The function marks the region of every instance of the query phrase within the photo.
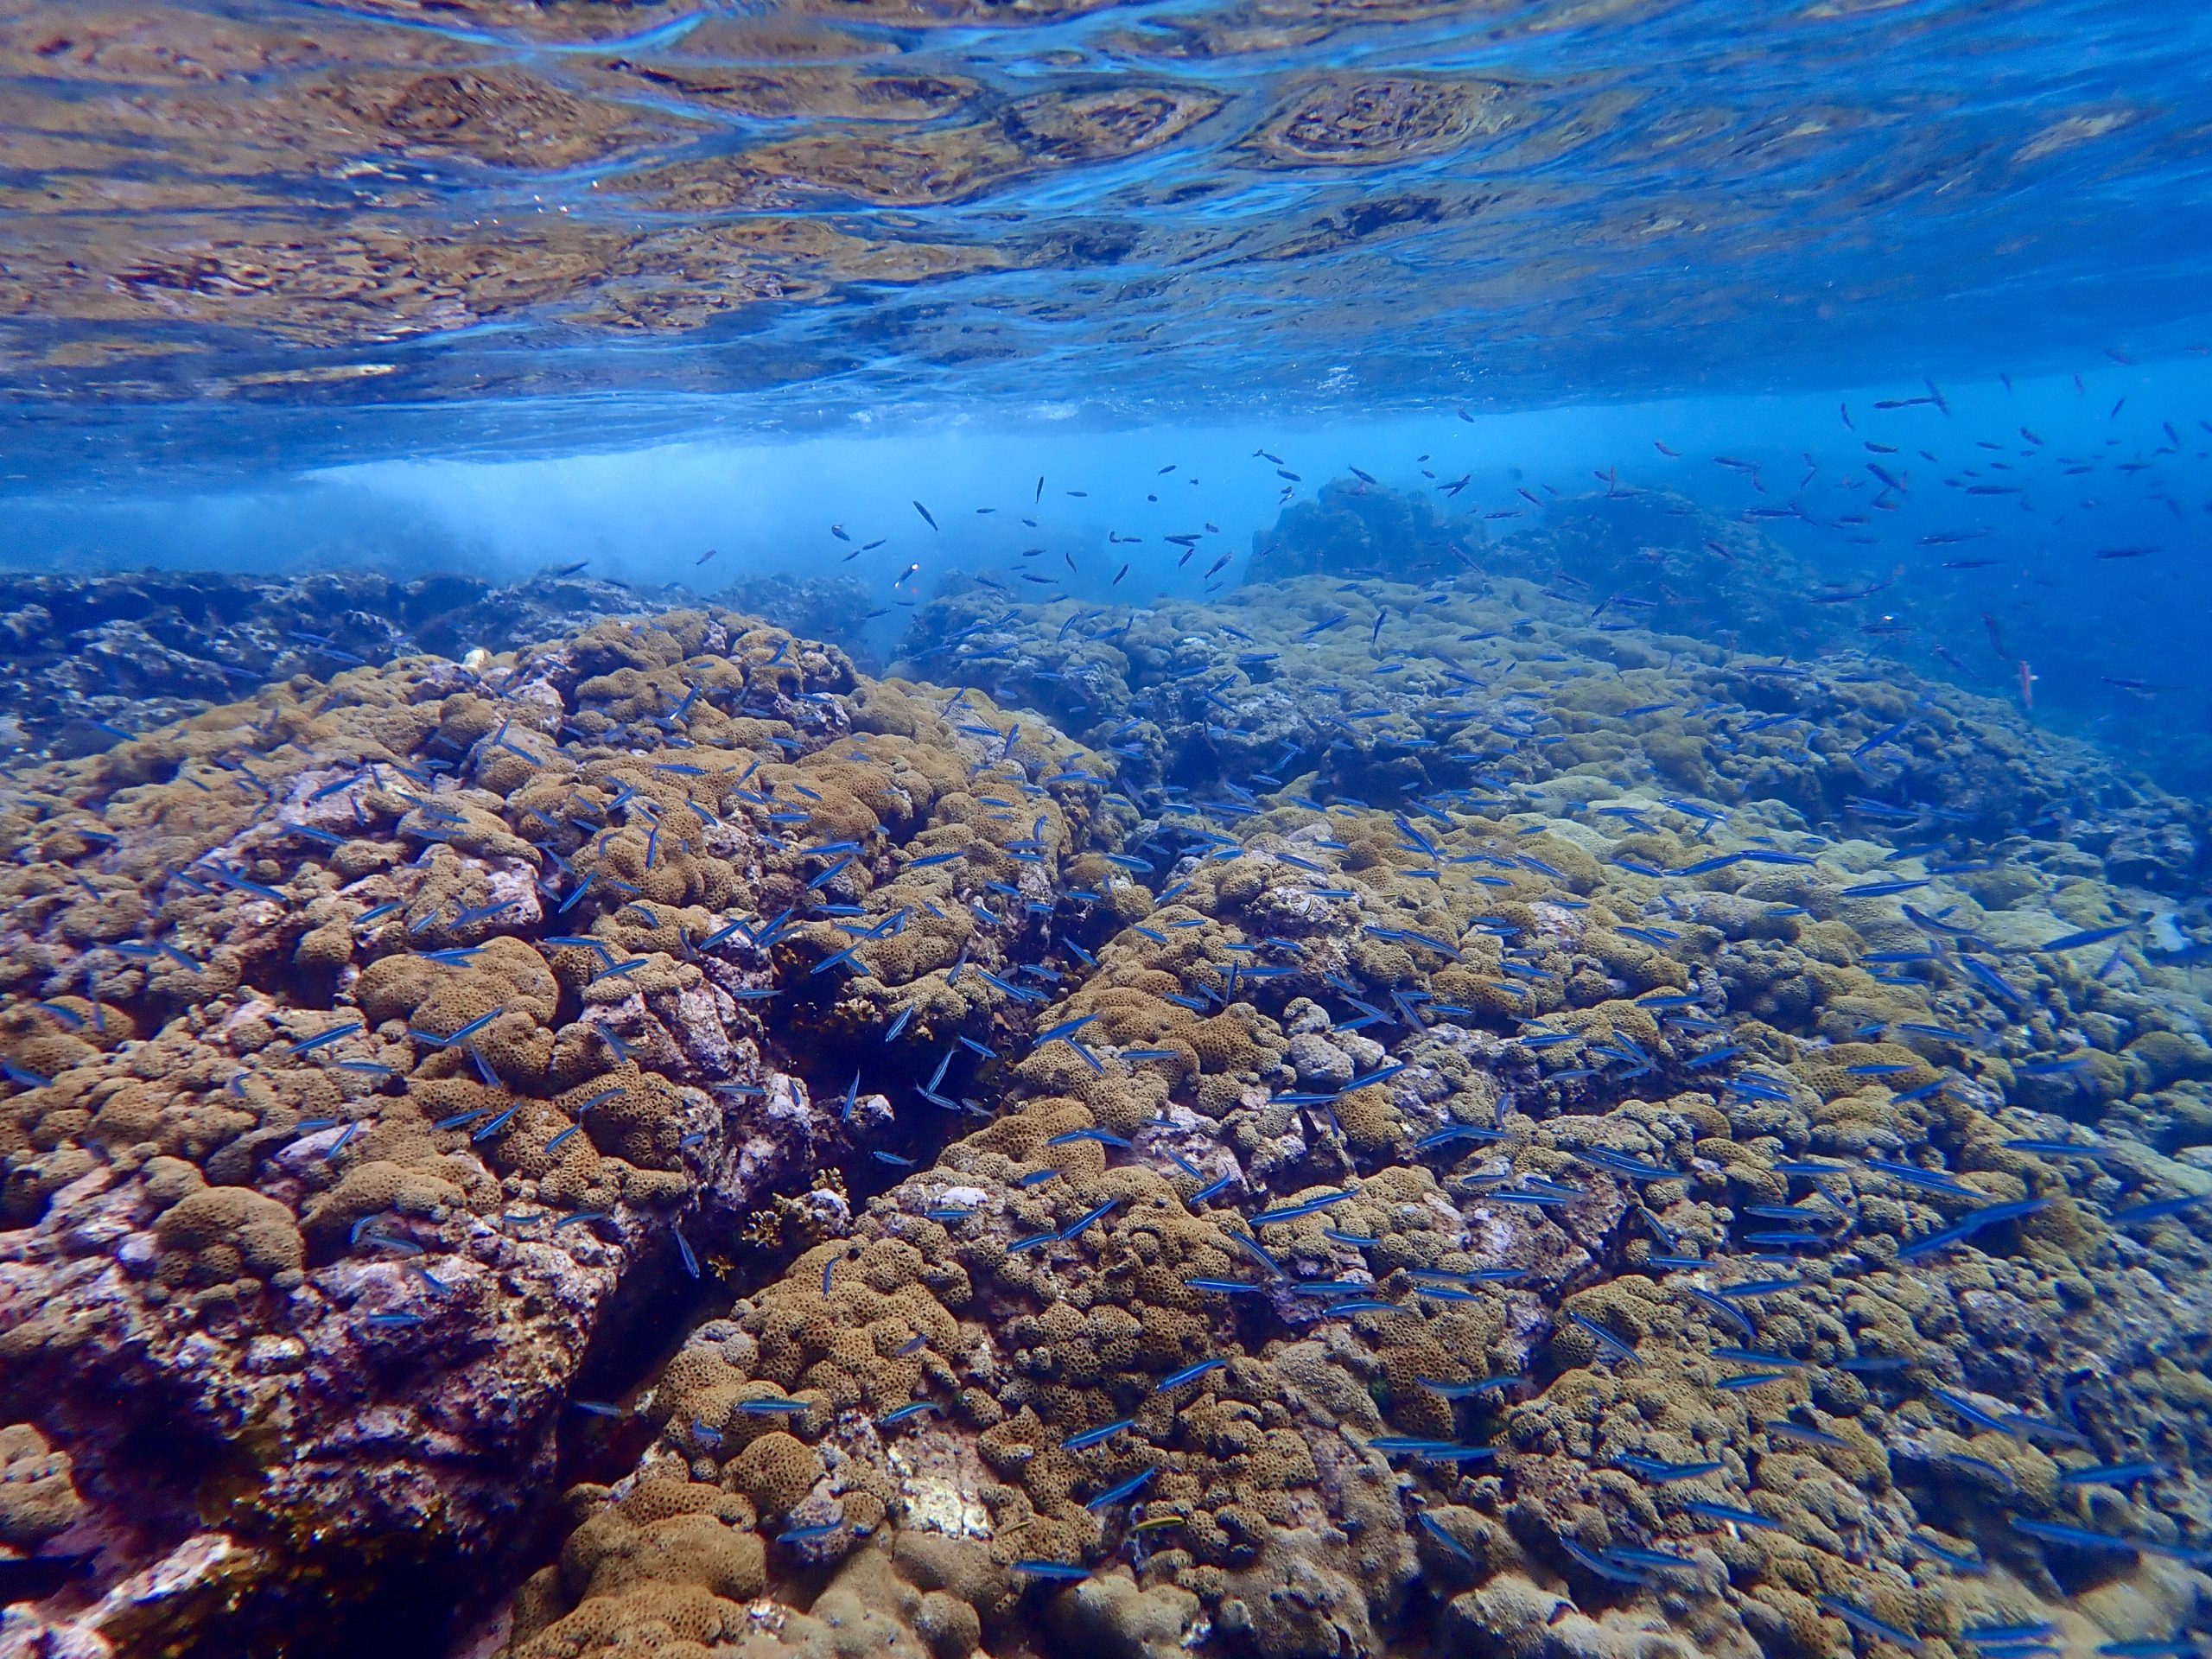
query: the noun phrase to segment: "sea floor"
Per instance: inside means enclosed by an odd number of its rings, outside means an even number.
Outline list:
[[[267,649],[327,654],[261,686],[99,688],[103,749],[53,721],[0,779],[4,1194],[0,1254],[0,1655],[779,1653],[1351,1656],[2155,1655],[2212,1615],[2212,1042],[2203,809],[2001,702],[1836,645],[1796,658],[1600,616],[1518,577],[1422,571],[1420,585],[1321,568],[1198,601],[1100,607],[950,583],[874,675],[837,645],[710,603],[667,609],[609,589],[401,656],[452,604],[376,649],[363,598],[270,610]]]

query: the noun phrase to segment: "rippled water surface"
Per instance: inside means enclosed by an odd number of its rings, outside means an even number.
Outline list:
[[[207,455],[258,432],[292,455],[398,442],[388,432],[293,413],[557,394],[642,394],[597,410],[601,431],[696,424],[676,394],[766,393],[703,413],[753,427],[950,398],[1177,407],[1526,401],[2075,361],[2101,347],[2154,354],[2189,345],[2188,300],[2206,279],[2207,13],[2190,5],[2082,0],[1817,0],[1803,4],[1628,0],[1228,0],[1224,3],[622,3],[16,4],[0,24],[0,299],[8,399],[20,418],[99,424],[97,454]],[[559,422],[546,402],[427,428],[449,445],[543,435]]]

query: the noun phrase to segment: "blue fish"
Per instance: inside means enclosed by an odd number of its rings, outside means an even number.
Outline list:
[[[1127,1200],[1122,1198],[1115,1198],[1106,1202],[1084,1215],[1058,1235],[1061,1239],[1074,1239],[1091,1225],[1103,1219]]]
[[[1700,1500],[1685,1500],[1681,1503],[1681,1510],[1702,1518],[1764,1530],[1783,1531],[1786,1529],[1781,1522],[1754,1510]]]
[[[1558,1540],[1561,1546],[1575,1560],[1601,1577],[1613,1581],[1643,1586],[1652,1583],[1651,1574],[1643,1569],[1607,1560],[1600,1554],[1591,1552],[1570,1539],[1562,1536]]]
[[[1166,1392],[1188,1382],[1195,1381],[1214,1370],[1224,1368],[1230,1363],[1228,1359],[1217,1357],[1199,1362],[1162,1378],[1154,1387],[1154,1393]]]
[[[1635,1363],[1637,1357],[1633,1348],[1604,1326],[1576,1312],[1565,1310],[1565,1319],[1591,1337],[1601,1352],[1618,1363]]]
[[[1863,1633],[1892,1643],[1916,1654],[1924,1650],[1924,1643],[1917,1636],[1887,1623],[1864,1610],[1832,1595],[1821,1594],[1815,1597],[1815,1604]]]
[[[1115,1421],[1068,1438],[1061,1443],[1064,1451],[1079,1451],[1098,1445],[1135,1427],[1134,1418]]]
[[[1910,1539],[1912,1545],[1957,1572],[1977,1574],[1986,1570],[1986,1563],[1976,1555],[1951,1550],[1915,1533]]]
[[[1675,1463],[1631,1454],[1619,1454],[1614,1460],[1621,1466],[1656,1484],[1664,1484],[1678,1481],[1696,1478],[1721,1471],[1726,1465],[1719,1461]]]
[[[2061,1543],[2083,1549],[2133,1553],[2140,1548],[2138,1541],[2068,1524],[2040,1522],[2014,1515],[2008,1519],[2013,1529],[2045,1542]]]

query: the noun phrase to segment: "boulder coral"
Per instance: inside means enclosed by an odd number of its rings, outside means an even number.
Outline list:
[[[2078,776],[2018,733],[1955,751],[1976,710],[1832,674],[1796,682],[1662,636],[1535,622],[1478,660],[1419,630],[1476,628],[1498,601],[1469,592],[1405,614],[1414,645],[1285,654],[1339,589],[1290,582],[1219,614],[1139,614],[1116,631],[933,602],[899,677],[864,678],[838,651],[713,609],[609,623],[467,670],[426,658],[276,688],[88,760],[21,772],[0,825],[7,837],[0,1414],[22,1425],[44,1514],[95,1545],[88,1573],[26,1616],[84,1650],[273,1651],[318,1628],[341,1581],[430,1631],[460,1607],[479,1652],[971,1655],[1052,1634],[1076,1653],[1300,1659],[1449,1650],[1842,1655],[1883,1642],[1948,1651],[1990,1624],[2072,1621],[2130,1640],[2206,1582],[2212,1262],[2194,1207],[2212,1198],[2205,1001],[2143,914],[2195,927],[2183,863],[2116,872],[2021,818]],[[2133,783],[2114,811],[2178,826],[2190,811]],[[1033,711],[1088,685],[1079,743]],[[1321,701],[1357,671],[1374,713]],[[132,1452],[158,1423],[170,1451],[153,1474]],[[117,1586],[165,1586],[119,1625]]]
[[[949,1121],[904,1126],[820,1068],[850,1033],[906,1009],[911,1044],[882,1058],[899,1074],[925,1042],[988,1027],[998,1005],[1043,995],[1010,976],[1062,917],[1039,872],[1115,838],[1114,813],[1073,746],[1001,717],[987,699],[861,680],[842,653],[725,612],[611,623],[472,669],[425,658],[276,686],[86,759],[18,771],[0,814],[10,931],[0,1024],[5,1231],[0,1231],[0,1407],[56,1450],[103,1541],[89,1574],[57,1592],[50,1618],[75,1641],[213,1653],[321,1627],[334,1596],[366,1595],[433,1630],[499,1574],[564,1458],[620,1436],[636,1364],[620,1355],[655,1307],[783,1235],[844,1227],[846,1161],[941,1137]],[[99,1590],[153,1575],[164,1591],[122,1624]],[[723,1592],[747,1581],[741,1546],[700,1583]],[[780,1465],[756,1471],[762,1503],[796,1497]],[[168,1455],[148,1466],[124,1452],[158,1433]],[[674,1543],[705,1561],[696,1524]]]
[[[2093,913],[2024,847],[1999,862],[1897,850],[1877,828],[1828,836],[1773,808],[1600,791],[1594,767],[1554,779],[1571,800],[1437,787],[1395,811],[1341,799],[1311,753],[1252,790],[1155,794],[1116,855],[1068,874],[1111,906],[1046,997],[981,1030],[996,1109],[761,1287],[718,1308],[664,1372],[645,1409],[661,1434],[612,1497],[671,1471],[760,1501],[766,1461],[814,1484],[764,1530],[772,1570],[887,1573],[918,1543],[968,1552],[1008,1587],[970,1602],[985,1643],[1046,1624],[1095,1653],[1389,1654],[1427,1630],[1467,1650],[1615,1652],[1662,1621],[1669,1652],[1847,1654],[1872,1637],[1932,1649],[1980,1626],[2056,1618],[2207,1551],[2198,1467],[2212,1445],[2203,1394],[2169,1380],[2204,1366],[2212,1289],[2202,1239],[2175,1222],[2212,1183],[2130,1133],[2132,1116],[2175,1089],[2208,1012],[2139,940],[2121,945],[2126,976],[2081,972],[2068,936],[2138,901],[2107,886]],[[563,1655],[606,1615],[571,1591],[515,1652]]]

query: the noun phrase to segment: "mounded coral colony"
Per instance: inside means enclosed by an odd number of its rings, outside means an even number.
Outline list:
[[[425,658],[277,686],[88,759],[17,773],[8,799],[0,1408],[0,1544],[23,1560],[90,1559],[3,1627],[22,1653],[273,1652],[329,1630],[342,1599],[495,1607],[477,1643],[528,1659],[798,1651],[961,1659],[1040,1621],[1069,1655],[1832,1655],[1882,1646],[2005,1654],[2166,1636],[2207,1600],[2212,1261],[2191,1203],[2212,1196],[2212,1058],[2183,896],[2202,874],[2190,810],[1959,692],[1833,662],[1794,670],[1642,629],[1598,628],[1516,583],[1423,589],[1311,574],[1217,605],[1094,612],[956,591],[918,613],[903,677],[864,680],[839,651],[711,608],[609,623],[470,669]],[[557,1559],[531,1519],[565,1485]],[[652,1332],[703,1315],[671,1354]]]

